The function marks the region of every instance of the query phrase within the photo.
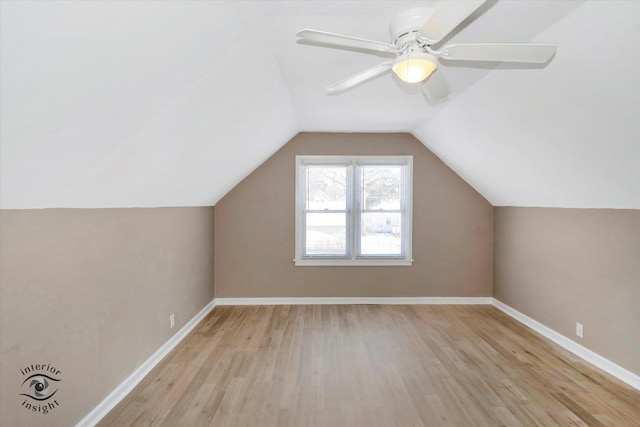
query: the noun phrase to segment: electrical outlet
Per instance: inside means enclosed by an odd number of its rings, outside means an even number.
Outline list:
[[[170,321],[170,328],[174,328],[175,324],[175,319],[174,314],[171,314],[169,319]]]
[[[581,338],[583,337],[583,325],[580,323],[576,323],[576,335]]]

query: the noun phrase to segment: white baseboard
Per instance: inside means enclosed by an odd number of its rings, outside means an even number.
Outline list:
[[[444,304],[461,305],[492,305],[516,320],[520,322],[588,362],[635,388],[640,390],[640,377],[529,317],[492,297],[308,297],[301,298],[216,298],[208,304],[113,391],[106,398],[75,426],[82,427],[94,426],[128,394],[214,307],[227,305],[315,305],[338,304],[417,304],[427,304],[440,305]]]
[[[485,304],[490,305],[493,301],[493,297],[304,297],[282,298],[215,298],[215,306],[242,305],[316,305],[339,304],[398,304],[409,305],[430,304],[434,305],[441,304],[459,304],[472,305]]]
[[[493,305],[497,308],[511,317],[537,332],[565,349],[622,381],[639,390],[640,390],[640,377],[581,345],[548,327],[505,304],[494,298]]]
[[[126,396],[187,334],[215,307],[215,299],[209,303],[164,344],[126,379],[115,389],[97,406],[76,425],[76,427],[85,427],[94,426]]]

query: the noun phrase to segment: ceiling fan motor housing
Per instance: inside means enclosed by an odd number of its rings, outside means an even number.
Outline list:
[[[426,8],[413,8],[401,12],[392,19],[389,25],[389,29],[392,43],[403,49],[410,44],[420,41],[416,37],[420,28],[422,27],[428,18],[432,14],[434,9]]]

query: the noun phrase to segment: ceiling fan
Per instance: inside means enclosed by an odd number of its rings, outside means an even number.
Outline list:
[[[328,92],[342,92],[376,76],[391,70],[402,80],[408,83],[422,83],[422,88],[429,99],[439,99],[447,96],[450,92],[447,82],[438,70],[438,59],[457,61],[487,61],[533,63],[546,63],[556,51],[556,44],[503,43],[448,44],[437,50],[432,48],[482,5],[487,0],[443,0],[434,8],[415,8],[401,12],[390,23],[389,27],[392,43],[387,43],[309,29],[302,30],[296,35],[303,40],[345,48],[355,48],[366,52],[396,54],[395,59],[386,61],[371,67],[327,87]]]

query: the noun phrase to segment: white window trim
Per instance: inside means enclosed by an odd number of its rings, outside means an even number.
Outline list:
[[[295,184],[295,255],[294,262],[296,266],[411,266],[413,262],[412,253],[412,216],[413,186],[413,156],[408,155],[386,156],[332,156],[296,155]],[[353,237],[350,239],[352,245],[351,256],[345,258],[324,256],[310,257],[303,257],[303,250],[304,222],[302,215],[304,208],[304,200],[302,184],[304,180],[302,169],[302,164],[347,164],[351,165],[362,164],[397,164],[401,162],[407,164],[407,181],[405,185],[405,226],[403,230],[404,246],[405,253],[401,256],[370,256],[358,257]],[[348,192],[347,210],[352,210],[356,208],[351,205],[351,200],[356,198],[352,195],[348,195],[355,190],[350,188]],[[346,185],[353,186],[349,181]],[[354,236],[349,229],[347,232]],[[358,226],[354,222],[353,227]]]

